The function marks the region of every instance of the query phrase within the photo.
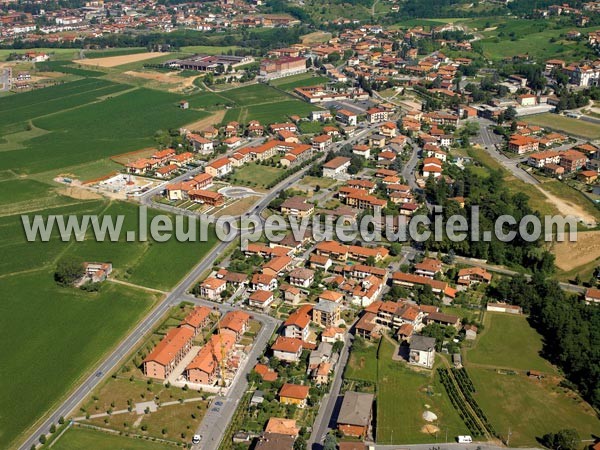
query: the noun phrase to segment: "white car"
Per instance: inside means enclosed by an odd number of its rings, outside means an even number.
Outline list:
[[[192,444],[199,444],[201,440],[201,436],[196,434],[196,435],[193,436],[192,440]]]
[[[459,444],[473,443],[472,438],[472,437],[468,435],[464,435],[462,436],[458,436],[457,439]]]

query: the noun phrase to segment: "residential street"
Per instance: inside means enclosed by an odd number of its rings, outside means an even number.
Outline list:
[[[238,371],[232,384],[229,388],[227,395],[215,397],[195,434],[200,435],[202,439],[200,444],[192,447],[199,450],[216,450],[234,414],[241,399],[248,388],[247,375],[250,373],[273,333],[281,322],[269,315],[253,312],[249,312],[263,325],[257,336],[250,352]],[[188,295],[185,299],[200,305],[214,307],[215,303],[195,298]],[[222,313],[233,310],[238,309],[224,304],[216,305]],[[222,405],[215,404],[222,401]]]
[[[316,450],[321,448],[325,436],[329,430],[329,426],[336,406],[342,384],[342,376],[349,357],[349,351],[352,345],[353,337],[351,334],[347,334],[345,340],[345,344],[342,350],[337,364],[335,368],[335,372],[330,391],[322,398],[319,411],[314,423],[312,433],[307,443],[307,448]],[[348,327],[349,331],[354,324]]]

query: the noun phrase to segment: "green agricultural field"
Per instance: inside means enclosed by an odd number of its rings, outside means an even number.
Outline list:
[[[67,48],[63,49],[57,48],[37,48],[33,50],[41,53],[45,53],[50,56],[50,58],[54,60],[58,59],[67,60],[71,60],[77,58],[79,55],[80,49],[73,49]],[[4,61],[11,53],[23,54],[31,50],[21,49],[0,49],[0,61]]]
[[[237,46],[187,46],[180,48],[182,52],[193,54],[200,54],[217,55],[226,54],[230,51],[235,51],[241,48]]]
[[[83,428],[76,427],[68,430],[52,447],[56,450],[87,450],[89,449],[100,450],[171,450],[174,446],[145,440],[121,436],[102,432]]]
[[[592,140],[596,139],[600,139],[600,125],[556,114],[548,113],[544,114],[529,116],[523,119],[525,122],[547,128],[552,130],[571,134]]]
[[[234,106],[236,103],[229,99],[218,93],[208,92],[204,92],[202,93],[193,95],[188,97],[187,99],[189,102],[191,108],[205,108],[210,109],[219,107],[221,109],[225,106]]]
[[[58,287],[53,280],[52,271],[39,271],[2,278],[3,301],[0,305],[0,337],[3,343],[2,364],[0,368],[0,410],[4,411],[0,419],[0,448],[10,448],[13,441],[48,409],[87,371],[112,347],[121,339],[134,323],[140,319],[156,299],[156,295],[125,286],[106,283],[99,293],[87,293],[77,289]]]
[[[485,328],[479,337],[475,345],[467,354],[467,359],[470,364],[488,366],[494,368],[506,368],[523,371],[536,370],[552,374],[557,372],[553,366],[539,355],[542,349],[542,337],[528,324],[526,316],[487,312],[484,321]]]
[[[72,108],[80,107],[96,100],[100,97],[127,89],[129,86],[119,85],[106,80],[92,79],[85,79],[73,82],[24,93],[0,99],[0,131],[7,133],[26,130],[26,125],[28,121],[35,118],[57,113]]]
[[[574,393],[558,386],[556,379],[533,380],[524,375],[506,375],[489,369],[468,367],[468,372],[477,391],[474,397],[496,430],[506,440],[509,428],[511,432],[510,441],[511,447],[539,447],[537,439],[547,433],[567,428],[575,428],[583,439],[593,439],[600,428],[600,421],[591,407]],[[518,354],[520,347],[513,347],[514,354]],[[583,443],[580,448],[584,448]]]
[[[293,91],[293,89],[297,87],[311,86],[328,83],[329,78],[325,76],[315,76],[311,73],[305,73],[297,75],[288,77],[281,78],[271,81],[270,84],[280,89],[288,91]]]
[[[54,109],[55,114],[33,120],[34,126],[52,132],[25,142],[26,150],[4,151],[0,171],[10,169],[16,172],[27,173],[45,172],[96,161],[118,154],[154,145],[153,136],[157,130],[175,128],[207,116],[206,112],[179,109],[176,104],[180,99],[179,95],[144,89],[137,89],[97,102],[93,102],[99,91],[78,94],[79,84],[74,87],[67,85],[60,86],[64,90],[54,91],[52,96],[45,92],[47,104],[31,101],[32,105],[22,106],[15,111],[9,111],[11,105],[21,105],[20,95],[0,99],[0,119],[4,116],[13,122],[12,128],[25,127],[24,122],[28,118],[41,116],[50,104]],[[100,80],[82,80],[82,81],[108,83],[108,92],[102,90],[102,95],[129,87]],[[72,100],[70,105],[81,107],[67,110],[68,106],[60,107],[62,101],[68,103],[71,97],[63,98],[65,88],[78,101]]]
[[[70,61],[58,60],[50,61],[36,63],[36,68],[41,71],[48,72],[60,72],[85,77],[98,77],[106,75],[106,73],[100,71],[87,69],[85,65],[78,65],[72,64]]]
[[[247,86],[223,91],[219,93],[221,96],[229,99],[240,106],[249,106],[268,102],[271,103],[277,102],[289,99],[290,97],[264,84],[255,84]]]
[[[411,369],[404,362],[392,361],[394,346],[387,338],[383,338],[379,351],[378,366],[376,440],[378,444],[406,444],[427,443],[445,440],[447,434],[449,441],[458,435],[468,434],[468,430],[450,401],[436,371],[419,371]],[[441,430],[436,435],[424,432],[423,427],[428,423],[421,416],[427,409],[437,415],[438,419],[434,424]]]
[[[244,166],[236,170],[234,174],[231,178],[231,183],[259,187],[265,187],[278,178],[284,171],[283,169],[251,163]]]
[[[19,211],[10,208],[14,205],[6,205],[2,207],[5,213],[10,212],[16,215],[0,217],[0,252],[3,256],[0,260],[0,277],[20,272],[38,270],[45,268],[51,271],[56,261],[66,249],[68,245],[60,240],[58,232],[54,232],[48,242],[37,240],[33,242],[27,242],[21,218],[18,214],[36,210],[33,214],[39,214],[45,219],[49,214],[66,215],[98,214],[105,206],[105,202],[95,201],[82,202],[60,196],[52,197],[46,194],[44,201],[54,201],[53,205],[47,209],[36,208],[39,206],[44,207],[44,202],[40,205],[37,200],[25,200],[16,204],[17,206],[25,204],[26,208]]]
[[[136,231],[138,223],[138,207],[132,203],[117,202],[102,208],[100,221],[104,215],[113,217],[124,216],[122,239],[118,242],[95,242],[89,232],[84,242],[74,243],[69,247],[69,253],[82,257],[86,260],[109,261],[113,263],[116,277],[138,285],[165,290],[170,289],[191,270],[214,245],[216,241],[214,229],[210,228],[207,242],[177,242],[174,238],[164,242],[126,242],[124,235],[128,230]],[[155,210],[148,210],[148,221],[157,215],[165,213]]]
[[[2,207],[16,203],[27,202],[44,197],[49,195],[49,186],[48,185],[35,180],[27,179],[17,179],[0,182],[0,192],[2,192],[2,196],[0,198],[0,207]]]
[[[226,122],[231,120],[235,120],[241,122],[247,122],[251,120],[257,120],[264,124],[288,121],[291,115],[307,116],[312,111],[320,109],[319,107],[297,100],[289,100],[273,103],[267,103],[246,107],[229,109],[226,114],[224,120]]]
[[[85,260],[91,260],[112,262],[114,267],[113,276],[143,286],[165,290],[174,286],[216,243],[216,239],[213,228],[209,228],[208,242],[178,242],[174,239],[161,243],[150,240],[146,242],[125,242],[126,231],[137,231],[138,219],[138,210],[136,205],[123,202],[91,201],[68,204],[76,200],[60,196],[47,196],[48,201],[56,201],[55,208],[35,212],[45,217],[49,214],[66,215],[98,214],[101,221],[104,216],[124,216],[120,242],[99,242],[93,239],[90,231],[83,242],[61,242],[58,237],[58,233],[54,232],[49,242],[27,242],[20,217],[16,215],[0,217],[0,232],[3,238],[0,242],[0,252],[5,256],[0,261],[0,276],[28,270],[53,269],[55,262],[62,253],[78,256]],[[154,210],[148,210],[148,221],[161,212]]]
[[[583,59],[591,54],[591,50],[587,48],[584,42],[571,41],[564,38],[564,34],[573,28],[571,27],[564,27],[552,21],[542,20],[515,19],[498,23],[491,23],[498,28],[483,33],[486,38],[480,41],[483,46],[485,56],[494,59],[498,59],[526,54],[538,60],[544,60],[550,58],[559,58],[569,60]],[[596,27],[578,29],[585,36],[590,31],[597,29]]]

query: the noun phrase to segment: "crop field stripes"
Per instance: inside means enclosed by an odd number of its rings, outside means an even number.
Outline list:
[[[486,416],[472,395],[476,392],[472,382],[464,368],[457,369],[437,368],[442,383],[454,408],[455,408],[473,436],[482,436],[488,439],[493,439],[496,433]]]

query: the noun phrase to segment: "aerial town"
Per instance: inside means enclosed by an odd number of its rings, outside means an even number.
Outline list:
[[[4,192],[0,222],[3,361],[0,407],[0,448],[28,449],[363,450],[498,450],[503,449],[600,450],[600,2],[357,0],[226,0],[206,1],[0,0],[0,192]]]

